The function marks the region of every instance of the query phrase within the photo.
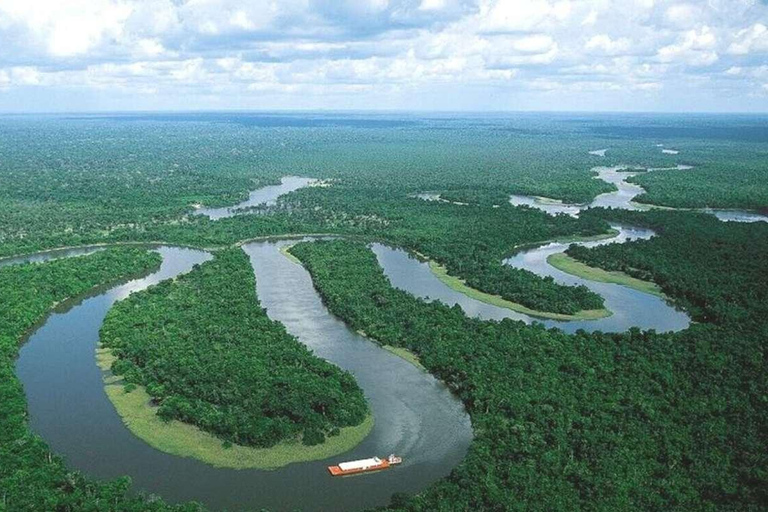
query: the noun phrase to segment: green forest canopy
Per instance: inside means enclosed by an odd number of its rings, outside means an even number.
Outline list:
[[[215,252],[213,260],[197,266],[189,273],[133,294],[113,307],[107,315],[100,333],[101,341],[117,358],[112,367],[113,374],[122,376],[126,383],[144,386],[158,407],[157,414],[166,419],[175,419],[195,425],[229,442],[247,446],[270,447],[280,442],[299,440],[308,445],[320,444],[329,435],[338,434],[340,428],[360,424],[369,412],[364,396],[351,374],[315,356],[279,323],[270,319],[257,299],[253,272],[247,255],[238,247]]]

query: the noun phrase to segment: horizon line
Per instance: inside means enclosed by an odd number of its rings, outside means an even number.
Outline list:
[[[275,113],[290,114],[308,113],[329,114],[350,114],[354,113],[365,114],[439,114],[454,115],[481,114],[485,115],[526,114],[599,114],[608,115],[612,114],[635,115],[750,115],[757,116],[768,115],[768,111],[748,111],[736,110],[732,111],[702,110],[680,111],[644,110],[471,110],[409,109],[326,109],[322,108],[300,109],[285,108],[263,109],[252,109],[225,108],[221,109],[133,109],[92,110],[0,111],[0,116],[49,115],[103,115],[126,114],[215,114],[219,113],[240,114],[271,114]]]

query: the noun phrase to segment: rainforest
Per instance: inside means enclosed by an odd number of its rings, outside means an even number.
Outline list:
[[[45,115],[0,116],[0,499],[0,511],[421,510],[625,510],[756,511],[768,508],[768,268],[768,143],[765,116],[586,114],[431,115],[383,113],[280,113]],[[401,466],[356,477],[332,477],[328,465],[392,453],[404,458]]]

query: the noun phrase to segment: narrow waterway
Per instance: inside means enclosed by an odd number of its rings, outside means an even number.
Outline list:
[[[482,302],[454,290],[442,282],[433,274],[428,265],[400,249],[394,249],[381,244],[373,244],[372,248],[391,283],[396,287],[424,299],[440,301],[450,306],[459,305],[467,315],[490,320],[499,320],[506,318],[522,321],[529,324],[535,322],[571,333],[581,329],[586,331],[623,332],[632,327],[644,329],[654,329],[660,332],[682,330],[691,323],[687,314],[674,308],[662,298],[615,284],[590,281],[565,273],[553,267],[546,261],[549,255],[565,251],[569,244],[551,243],[529,250],[523,251],[508,259],[503,263],[531,271],[541,276],[550,276],[558,283],[571,286],[584,285],[604,298],[606,306],[613,314],[608,317],[594,320],[572,321],[544,320],[536,318],[501,307]],[[654,235],[652,231],[615,225],[620,234],[610,239],[581,243],[589,247],[610,243],[623,243],[631,240],[646,239]]]
[[[591,170],[597,174],[593,177],[616,186],[617,190],[596,196],[592,202],[587,204],[572,204],[549,198],[512,194],[509,198],[509,202],[514,206],[527,206],[539,209],[551,215],[555,215],[563,213],[576,218],[582,210],[593,207],[614,208],[641,211],[647,211],[655,206],[634,202],[634,199],[645,191],[640,185],[629,183],[628,178],[647,172],[690,170],[694,168],[687,165],[677,165],[673,167],[638,169],[629,169],[625,166],[603,167],[596,167]],[[696,210],[716,216],[720,220],[726,222],[768,222],[768,215],[744,210],[703,208]]]
[[[216,208],[200,208],[195,211],[195,215],[203,215],[208,217],[212,220],[217,220],[223,218],[230,217],[239,213],[244,209],[256,206],[274,204],[277,198],[281,196],[310,185],[316,181],[311,178],[291,176],[281,178],[281,185],[273,185],[267,186],[251,191],[247,200],[232,206]]]

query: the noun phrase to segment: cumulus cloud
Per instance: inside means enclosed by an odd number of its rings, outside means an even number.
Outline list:
[[[738,32],[735,39],[728,48],[729,53],[737,55],[744,55],[752,53],[764,53],[768,52],[768,27],[761,23],[757,23],[749,27]]]
[[[658,59],[663,62],[672,63],[683,63],[692,66],[707,66],[712,64],[717,61],[719,57],[716,51],[717,43],[717,38],[713,30],[709,26],[704,26],[697,30],[689,30],[682,34],[675,43],[660,48],[657,54]]]
[[[587,42],[585,46],[586,50],[597,51],[610,55],[622,54],[628,51],[631,45],[630,39],[622,37],[614,39],[605,34],[599,34],[591,37]]]
[[[278,106],[311,94],[320,108],[325,94],[361,98],[361,105],[379,106],[382,97],[427,95],[451,109],[455,97],[515,95],[521,92],[552,94],[574,106],[590,94],[607,93],[630,101],[638,95],[651,96],[663,89],[667,95],[695,83],[698,88],[711,87],[711,96],[727,90],[730,98],[761,92],[766,81],[763,62],[768,49],[768,5],[757,0],[709,0],[705,2],[675,0],[267,0],[256,2],[227,0],[0,0],[0,91],[57,89],[87,91],[130,91],[171,99],[205,97],[224,104],[232,97],[257,99],[269,93]]]

